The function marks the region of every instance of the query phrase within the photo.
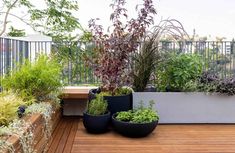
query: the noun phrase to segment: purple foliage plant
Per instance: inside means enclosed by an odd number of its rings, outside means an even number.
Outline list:
[[[89,25],[92,35],[93,41],[95,44],[95,56],[87,60],[93,67],[95,71],[95,75],[101,79],[102,85],[102,90],[109,91],[113,94],[115,93],[115,90],[131,83],[130,71],[127,70],[130,65],[131,55],[136,52],[140,44],[142,38],[146,32],[149,26],[153,24],[153,18],[156,13],[152,0],[143,0],[143,5],[136,5],[136,10],[138,14],[137,18],[128,19],[127,10],[125,7],[126,0],[115,0],[110,6],[112,7],[113,11],[110,16],[110,20],[112,21],[112,25],[109,28],[107,33],[105,33],[101,25],[96,24],[96,19],[92,19],[89,21]]]

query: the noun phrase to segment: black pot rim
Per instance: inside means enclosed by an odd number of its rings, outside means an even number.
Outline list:
[[[90,116],[95,116],[93,117],[100,116],[100,117],[103,116],[107,116],[111,114],[110,111],[108,111],[104,114],[100,115],[92,115],[87,112],[87,110],[82,113]]]
[[[106,97],[117,97],[130,96],[132,93],[124,95],[117,95],[111,96],[113,95],[103,96]]]
[[[124,124],[129,124],[138,125],[142,125],[151,124],[159,121],[160,120],[151,121],[153,122],[143,123],[136,123],[130,122],[120,121],[115,118],[115,117],[117,114],[118,113],[114,113],[112,116],[112,119],[116,121],[117,122]]]

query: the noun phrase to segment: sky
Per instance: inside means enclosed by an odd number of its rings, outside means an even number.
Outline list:
[[[202,37],[206,36],[217,37],[225,37],[229,40],[235,37],[235,0],[153,0],[157,13],[155,20],[155,25],[159,22],[162,17],[164,19],[169,18],[173,18],[179,20],[183,25],[188,34],[191,35],[193,34],[193,28],[197,34]],[[87,28],[88,22],[91,18],[101,18],[100,23],[106,27],[110,26],[109,17],[112,9],[108,6],[113,0],[77,0],[80,8],[78,12],[74,12],[74,14],[79,20],[83,27]],[[143,0],[126,0],[129,17],[135,17],[136,14],[135,9],[135,4],[141,4]],[[33,33],[33,31],[28,28],[27,33]],[[41,2],[37,1],[38,6],[42,7]],[[25,27],[25,25],[21,24],[16,24],[20,27]]]

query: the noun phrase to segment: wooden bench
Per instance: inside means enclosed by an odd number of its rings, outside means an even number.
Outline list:
[[[82,87],[74,86],[67,86],[63,89],[62,94],[62,98],[64,103],[63,108],[63,115],[67,116],[71,116],[82,115],[82,112],[86,109],[88,97],[89,91],[90,89],[94,89],[98,87],[92,87],[80,86]]]

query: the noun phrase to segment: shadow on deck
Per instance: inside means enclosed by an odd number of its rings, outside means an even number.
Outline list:
[[[49,144],[49,153],[210,153],[235,153],[235,125],[215,125],[211,124],[193,125],[159,125],[152,134],[147,137],[143,138],[127,138],[120,135],[112,131],[102,134],[95,135],[93,134],[88,134],[85,130],[82,123],[82,119],[78,117],[63,117],[60,121],[52,136],[52,140]]]

